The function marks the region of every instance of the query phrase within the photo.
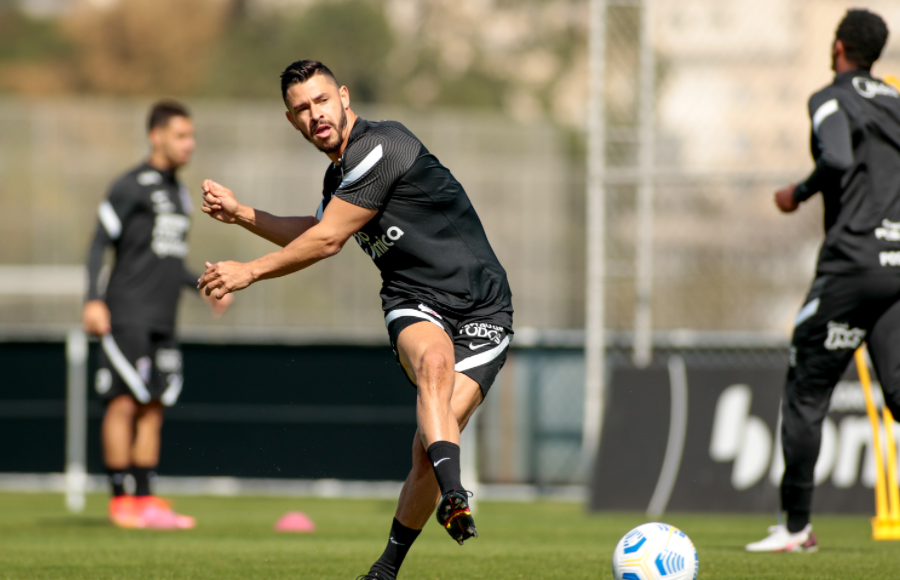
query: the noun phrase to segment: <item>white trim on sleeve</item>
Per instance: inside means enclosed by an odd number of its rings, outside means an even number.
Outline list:
[[[120,237],[122,230],[122,223],[109,201],[103,201],[100,205],[98,211],[99,218],[107,233],[112,240],[116,240]]]
[[[820,302],[820,298],[815,298],[815,299],[806,304],[799,312],[795,320],[794,329],[817,313]]]
[[[818,134],[818,129],[822,122],[829,116],[835,113],[839,110],[838,100],[833,98],[820,105],[814,114],[812,120],[814,133]]]
[[[350,171],[345,174],[339,188],[342,188],[351,184],[356,181],[368,172],[383,156],[383,146],[379,144],[355,167]]]

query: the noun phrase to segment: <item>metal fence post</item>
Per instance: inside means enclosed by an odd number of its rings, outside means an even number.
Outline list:
[[[656,100],[655,89],[655,77],[656,73],[654,37],[653,30],[655,25],[653,8],[654,0],[642,0],[640,33],[639,84],[640,103],[639,108],[639,172],[637,196],[637,242],[635,287],[636,295],[633,361],[637,367],[647,367],[652,359],[652,301],[654,218],[653,212],[654,194],[655,136],[654,126],[655,120],[654,109]]]
[[[585,388],[582,448],[582,461],[586,467],[585,474],[589,479],[599,442],[603,410],[603,395],[605,376],[605,239],[605,135],[606,131],[604,89],[606,34],[606,0],[590,0],[590,26],[589,57],[590,67],[588,119],[587,242],[586,336],[585,353]]]
[[[73,329],[67,334],[66,343],[67,377],[66,434],[66,506],[70,512],[82,512],[85,506],[86,468],[87,450],[86,446],[87,426],[87,363],[88,345],[86,335],[79,329]]]

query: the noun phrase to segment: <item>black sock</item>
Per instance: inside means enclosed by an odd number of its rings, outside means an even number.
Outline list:
[[[787,528],[790,533],[796,533],[804,529],[810,520],[810,511],[789,511],[788,513]]]
[[[427,454],[432,465],[442,494],[446,494],[449,491],[455,488],[462,488],[460,477],[460,447],[453,443],[446,441],[437,441],[429,446],[427,450]]]
[[[395,518],[392,524],[389,541],[382,555],[370,569],[369,575],[388,580],[395,580],[402,564],[413,543],[419,535],[422,530],[414,530],[403,525]]]
[[[107,468],[108,480],[110,484],[112,496],[117,497],[125,495],[124,480],[127,470],[125,469],[115,469]]]
[[[150,486],[150,480],[155,477],[155,468],[151,467],[143,467],[131,466],[130,471],[135,480],[135,496],[146,496],[151,495]]]

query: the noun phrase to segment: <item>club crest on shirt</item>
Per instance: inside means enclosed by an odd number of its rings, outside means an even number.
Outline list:
[[[152,367],[152,361],[149,356],[145,356],[140,358],[136,362],[136,369],[141,379],[145,384],[149,383]]]
[[[432,315],[438,318],[438,319],[442,319],[442,317],[436,312],[431,308],[421,303],[420,303],[418,307],[418,309],[422,311]]]
[[[162,178],[161,174],[156,171],[149,170],[143,172],[138,175],[136,179],[139,184],[144,186],[161,184]]]

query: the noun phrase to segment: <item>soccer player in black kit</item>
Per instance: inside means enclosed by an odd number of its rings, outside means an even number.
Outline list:
[[[223,262],[208,266],[198,285],[218,298],[258,281],[290,274],[335,254],[353,237],[382,273],[381,295],[387,331],[402,368],[417,390],[417,432],[413,444],[412,469],[403,487],[385,551],[363,579],[393,580],[414,541],[437,505],[437,520],[459,544],[478,535],[468,505],[468,493],[460,482],[459,433],[483,399],[505,360],[512,333],[511,295],[505,272],[492,250],[479,219],[462,186],[407,128],[394,121],[371,122],[358,117],[351,109],[348,89],[338,84],[330,70],[318,61],[301,60],[288,66],[282,74],[281,87],[288,121],[332,161],[325,173],[322,201],[316,216],[280,218],[239,204],[230,190],[210,180],[205,181],[203,211],[222,222],[236,223],[284,248],[249,263]]]
[[[182,389],[182,358],[174,333],[177,305],[182,288],[195,287],[197,276],[186,269],[183,261],[188,251],[186,238],[190,225],[190,197],[176,179],[176,170],[190,160],[194,147],[193,125],[185,108],[175,101],[162,101],[152,107],[148,121],[148,135],[152,150],[149,159],[115,181],[106,199],[99,205],[97,229],[88,256],[89,289],[81,320],[86,331],[101,338],[101,353],[94,387],[107,404],[102,425],[103,452],[113,494],[109,507],[110,521],[119,527],[168,529],[193,527],[194,519],[176,513],[163,501],[151,494],[150,480],[158,464],[163,407],[175,404]],[[100,281],[106,246],[115,248],[115,261],[104,296]],[[125,494],[123,480],[129,471],[135,479],[135,495]],[[218,301],[204,296],[217,315],[224,311],[231,300]]]
[[[900,92],[869,74],[873,63],[879,58],[889,33],[881,17],[865,10],[849,10],[838,27],[832,49],[834,82],[809,98],[809,112],[812,123],[811,145],[816,168],[804,182],[776,191],[775,201],[779,209],[788,214],[816,193],[821,192],[825,211],[825,239],[820,251],[815,278],[807,298],[796,319],[782,407],[782,439],[785,467],[781,488],[781,506],[787,514],[786,524],[771,527],[769,537],[747,546],[747,551],[816,551],[817,544],[810,521],[814,483],[814,470],[820,447],[822,423],[829,407],[832,391],[858,346],[866,342],[888,406],[895,417],[900,417]]]

